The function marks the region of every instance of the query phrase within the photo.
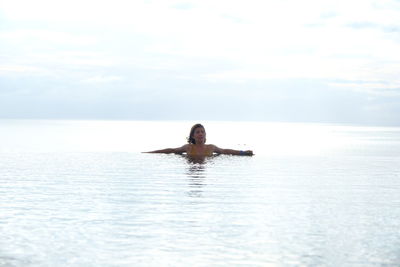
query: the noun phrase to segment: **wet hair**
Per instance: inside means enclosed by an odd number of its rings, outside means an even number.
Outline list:
[[[197,128],[201,128],[205,129],[203,125],[201,124],[196,124],[194,125],[193,125],[190,131],[189,137],[187,139],[189,144],[196,144],[195,139],[193,137],[194,133]]]

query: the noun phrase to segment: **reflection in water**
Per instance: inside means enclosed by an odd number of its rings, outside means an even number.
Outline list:
[[[189,179],[189,190],[188,195],[191,197],[202,197],[202,189],[205,185],[204,181],[206,177],[206,173],[205,173],[207,161],[208,161],[210,157],[201,157],[185,156],[186,159],[188,164],[188,168],[187,175]]]

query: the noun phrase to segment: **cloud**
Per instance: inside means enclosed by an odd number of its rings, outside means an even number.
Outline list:
[[[338,81],[330,83],[329,85],[336,88],[340,88],[344,89],[367,93],[370,95],[375,96],[400,97],[400,81],[396,81],[395,83],[388,81],[355,81],[346,80],[342,81]]]
[[[118,76],[95,76],[86,79],[81,82],[84,83],[106,83],[118,81],[122,81],[123,79],[122,77]]]
[[[72,34],[66,32],[54,31],[43,29],[21,29],[19,30],[0,32],[0,39],[5,39],[8,43],[17,44],[28,44],[32,45],[33,42],[57,44],[68,45],[83,46],[96,45],[96,39],[93,37],[85,35]]]
[[[0,75],[6,75],[12,73],[26,73],[35,74],[33,73],[41,74],[45,72],[42,68],[35,67],[31,66],[17,65],[0,65]]]
[[[29,1],[7,0],[1,2],[2,26],[0,33],[0,85],[7,88],[8,100],[17,102],[21,94],[12,97],[10,88],[27,90],[43,98],[34,99],[44,107],[46,101],[66,104],[65,114],[72,107],[78,111],[76,99],[80,97],[100,113],[101,105],[121,106],[120,112],[129,110],[133,103],[142,108],[152,106],[151,110],[135,111],[142,114],[167,116],[167,103],[162,111],[157,111],[157,106],[164,107],[163,100],[167,100],[177,106],[182,104],[176,100],[183,95],[188,99],[196,99],[201,95],[201,101],[217,104],[228,98],[233,103],[226,112],[207,105],[212,111],[209,115],[253,117],[265,118],[259,114],[274,113],[280,118],[296,116],[292,109],[305,109],[298,119],[313,117],[311,113],[326,109],[317,104],[322,102],[334,110],[323,112],[332,119],[343,110],[337,107],[344,102],[350,102],[345,110],[350,112],[351,103],[357,105],[358,115],[362,121],[372,105],[367,99],[374,99],[376,107],[391,97],[397,99],[400,86],[400,38],[397,33],[400,28],[400,5],[398,1],[333,0],[321,1],[314,0],[296,1],[292,0],[276,1],[250,0],[245,3],[225,0],[219,1],[139,1],[117,0],[113,2],[97,0],[58,2],[47,0]],[[234,109],[243,100],[247,108],[243,115]],[[184,107],[194,114],[192,101]],[[174,115],[178,116],[182,113],[177,107]],[[397,100],[391,103],[394,111]],[[384,113],[390,109],[378,109]],[[309,86],[315,87],[310,94]],[[30,103],[26,99],[19,103]],[[256,94],[255,98],[247,94]],[[262,107],[267,102],[269,107]]]
[[[196,7],[197,6],[193,3],[187,2],[182,2],[178,3],[170,5],[173,8],[181,10],[190,10]]]

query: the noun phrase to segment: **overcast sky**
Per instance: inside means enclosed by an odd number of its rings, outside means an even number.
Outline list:
[[[302,0],[259,1],[205,0],[198,1],[90,0],[70,0],[66,1],[46,0],[0,0],[0,118],[23,118],[171,120],[245,120],[346,123],[381,125],[400,125],[400,0]]]

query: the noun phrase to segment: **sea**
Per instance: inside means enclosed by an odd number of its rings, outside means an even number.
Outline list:
[[[0,266],[245,266],[400,266],[400,127],[379,127],[352,125],[305,123],[208,121],[137,121],[63,120],[0,120]],[[200,159],[193,159],[183,155],[141,153],[157,149],[182,146],[186,141],[191,125],[202,122],[207,132],[207,143],[223,148],[254,151],[254,157],[221,155]]]

